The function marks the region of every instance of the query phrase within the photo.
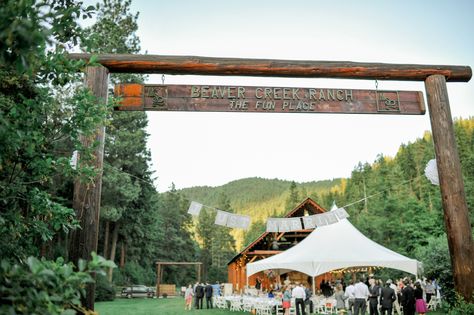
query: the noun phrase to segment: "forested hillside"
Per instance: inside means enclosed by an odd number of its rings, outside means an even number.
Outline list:
[[[187,199],[196,201],[209,206],[218,208],[218,197],[223,194],[228,197],[231,207],[236,213],[249,215],[252,219],[252,226],[249,232],[245,233],[241,230],[234,230],[233,234],[237,242],[237,248],[240,248],[250,241],[251,241],[262,232],[262,223],[270,216],[276,216],[283,215],[287,210],[291,209],[305,198],[309,196],[313,196],[327,192],[341,183],[340,179],[327,180],[302,183],[297,183],[290,181],[275,179],[265,179],[256,177],[236,180],[221,186],[215,187],[195,187],[179,190]]]

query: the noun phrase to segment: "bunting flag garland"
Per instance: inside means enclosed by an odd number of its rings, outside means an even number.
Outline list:
[[[200,210],[201,212],[202,207],[207,207],[216,210],[216,214],[214,224],[233,228],[237,228],[248,229],[250,225],[251,221],[250,216],[235,214],[214,208],[206,206],[200,203],[195,201],[191,201],[188,211],[188,213],[194,216],[199,216]]]
[[[291,231],[295,231],[302,230],[302,226],[301,221],[299,217],[295,218],[290,218],[289,223],[290,221]]]
[[[332,212],[328,212],[324,214],[327,220],[327,224],[329,224],[327,225],[337,223],[339,221],[334,212],[330,211]]]
[[[277,233],[278,231],[278,219],[272,218],[268,218],[267,221],[267,226],[266,231],[269,232],[273,232]]]
[[[250,224],[250,217],[236,214],[232,214],[228,213],[227,226],[227,227],[236,228],[248,229],[248,228]]]
[[[188,210],[188,213],[194,216],[199,216],[199,214],[201,210],[203,205],[197,202],[193,201],[192,201]]]
[[[229,213],[224,211],[218,210],[217,209],[217,214],[215,219],[215,223],[216,225],[227,226],[227,222],[229,217]]]
[[[240,228],[247,230],[250,226],[251,219],[250,216],[248,216],[240,215],[239,225],[239,229]]]
[[[434,185],[439,185],[439,179],[436,161],[436,159],[431,159],[427,164],[425,168],[425,175],[428,179]]]
[[[336,208],[334,205],[332,210],[324,213],[301,217],[281,218],[268,218],[267,220],[266,231],[275,233],[297,231],[305,229],[310,229],[336,223],[350,216],[344,208]],[[217,211],[215,218],[214,224],[227,227],[234,228],[248,229],[251,222],[250,216],[231,213],[219,209],[211,208]],[[187,212],[194,216],[198,216],[203,206],[208,207],[196,201],[192,201]]]
[[[303,218],[303,222],[305,229],[312,229],[316,228],[316,215],[313,215],[309,216],[304,216]]]
[[[291,229],[290,221],[287,219],[279,219],[278,224],[278,231],[281,232],[289,232]]]
[[[328,223],[325,215],[323,214],[318,214],[320,215],[316,215],[316,226],[319,227],[323,226],[328,225]]]
[[[234,228],[238,227],[238,219],[239,221],[238,215],[234,214],[229,214],[227,222],[227,227]]]
[[[335,215],[337,216],[339,220],[341,220],[349,217],[349,215],[345,209],[343,208],[339,208],[335,210],[334,211]]]

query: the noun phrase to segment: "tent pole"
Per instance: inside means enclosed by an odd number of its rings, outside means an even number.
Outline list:
[[[313,275],[312,280],[312,286],[313,296],[317,295],[315,293],[315,278]]]

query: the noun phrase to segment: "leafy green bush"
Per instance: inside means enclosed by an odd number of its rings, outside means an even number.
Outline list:
[[[452,308],[449,310],[448,315],[473,315],[474,313],[474,303],[468,303],[464,298],[457,294],[456,295],[456,301]],[[474,294],[473,296],[473,301],[474,299]]]
[[[138,263],[134,261],[130,261],[132,262],[127,262],[121,272],[125,283],[121,283],[123,285],[142,284],[147,285],[151,285],[155,283],[155,272],[154,268],[147,268],[149,269],[143,267]]]
[[[96,280],[95,301],[113,301],[115,298],[115,291],[114,287],[108,280],[106,276],[101,275],[97,275]]]
[[[441,288],[441,292],[443,296],[443,299],[451,305],[455,303],[455,298],[454,285],[450,257],[446,235],[444,234],[438,237],[432,237],[428,239],[428,243],[426,246],[417,248],[415,252],[415,257],[423,263],[424,272],[427,278],[434,279],[436,278]]]
[[[59,314],[75,314],[74,308],[81,308],[80,297],[84,296],[86,284],[94,282],[91,273],[105,274],[102,268],[115,267],[114,263],[92,253],[92,260],[88,262],[80,260],[78,265],[78,271],[74,271],[74,267],[72,263],[65,264],[63,258],[59,258],[55,261],[41,260],[34,257],[27,258],[26,263],[12,263],[7,260],[2,260],[0,264],[0,314],[48,314],[52,315]]]

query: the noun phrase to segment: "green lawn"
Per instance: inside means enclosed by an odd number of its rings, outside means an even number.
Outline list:
[[[181,314],[198,315],[205,315],[209,314],[216,315],[228,315],[232,314],[237,315],[249,315],[249,312],[230,312],[229,310],[211,309],[207,310],[207,309],[197,310],[193,308],[191,311],[184,310],[184,300],[181,296],[176,298],[158,299],[147,299],[143,298],[129,299],[118,298],[114,301],[108,302],[99,302],[95,303],[95,310],[99,312],[100,315],[127,315],[131,314],[136,315],[176,315]]]
[[[212,315],[248,315],[251,313],[245,312],[231,312],[227,310],[214,309],[210,310],[205,309],[201,310],[192,309],[191,311],[184,311],[184,299],[180,297],[175,298],[159,299],[124,299],[118,298],[114,301],[110,302],[96,302],[95,307],[96,311],[98,311],[100,315],[127,315],[131,314],[136,315],[175,315],[182,314],[197,315],[195,314],[204,315],[211,314]],[[440,315],[445,314],[444,312],[430,312],[426,315]]]

